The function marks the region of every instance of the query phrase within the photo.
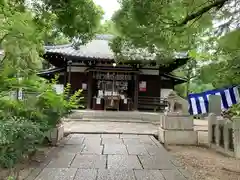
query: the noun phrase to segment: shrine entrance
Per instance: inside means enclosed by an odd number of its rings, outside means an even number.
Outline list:
[[[102,70],[103,69],[99,70],[92,71],[92,86],[93,84],[92,93],[92,109],[97,110],[106,110],[125,111],[129,111],[133,110],[134,92],[135,88],[134,75],[137,72],[131,71],[116,70],[114,69]]]

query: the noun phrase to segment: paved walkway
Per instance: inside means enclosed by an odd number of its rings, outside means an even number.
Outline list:
[[[111,133],[118,133],[123,134],[121,133],[136,134],[155,134],[157,135],[158,130],[158,126],[154,125],[150,123],[138,123],[112,122],[107,122],[109,121],[103,122],[93,122],[73,121],[65,121],[64,124],[64,130],[67,134],[68,132],[73,133],[106,133],[104,132]]]
[[[132,134],[153,135],[158,135],[158,125],[155,125],[151,123],[137,123],[132,122],[128,123],[124,122],[108,122],[107,120],[104,122],[94,122],[90,121],[88,122],[79,120],[75,121],[76,120],[72,121],[65,121],[64,124],[65,133],[112,133],[116,134],[117,133],[121,134],[124,133]],[[204,145],[208,143],[208,133],[207,131],[208,125],[206,120],[195,120],[194,123],[194,129],[198,131],[198,138],[199,144]]]
[[[57,153],[50,159],[48,163],[44,164],[38,174],[34,174],[38,177],[31,176],[27,179],[44,180],[186,180],[187,173],[180,169],[178,164],[153,136],[143,135],[111,134],[71,134],[65,144],[66,145],[60,147]]]

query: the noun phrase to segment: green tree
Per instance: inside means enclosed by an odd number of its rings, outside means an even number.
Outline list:
[[[104,23],[100,25],[97,31],[97,33],[102,34],[108,34],[115,35],[119,35],[119,33],[116,28],[114,22],[111,20],[106,20],[108,21],[104,21]]]
[[[177,73],[188,79],[188,83],[178,86],[179,91],[185,96],[187,92],[197,92],[207,90],[213,88],[223,87],[240,83],[239,71],[240,55],[240,38],[239,24],[240,14],[240,1],[236,0],[214,0],[210,1],[206,0],[176,0],[172,1],[158,0],[121,0],[121,9],[113,15],[113,22],[121,35],[112,41],[112,48],[115,53],[122,56],[125,48],[139,47],[146,48],[151,52],[157,53],[156,59],[160,59],[159,63],[169,63],[162,59],[170,60],[174,52],[179,51],[188,51],[190,57],[196,60],[198,68],[191,65],[192,60],[185,66],[179,69]]]
[[[4,51],[4,56],[1,60],[1,67],[3,72],[6,69],[12,68],[11,72],[11,76],[26,77],[35,73],[42,67],[42,61],[39,55],[43,53],[43,44],[59,44],[69,42],[72,38],[77,37],[81,39],[81,43],[85,43],[92,38],[98,27],[103,13],[102,9],[98,6],[96,6],[92,0],[76,0],[68,2],[62,1],[56,1],[52,0],[48,1],[44,0],[39,1],[35,0],[28,4],[23,0],[2,0],[0,3],[0,43],[1,47]]]
[[[122,45],[132,45],[136,46],[147,47],[151,50],[155,50],[159,55],[164,52],[167,56],[171,55],[173,51],[197,51],[202,53],[203,49],[207,51],[212,48],[216,37],[220,36],[229,31],[229,26],[234,24],[239,18],[239,1],[233,0],[215,0],[211,1],[201,0],[196,1],[190,0],[176,0],[172,1],[158,0],[121,0],[120,3],[122,8],[113,16],[113,20],[121,34],[119,38],[113,42],[115,44],[113,49],[117,54],[125,47]],[[216,25],[215,21],[221,22],[221,24]],[[221,20],[225,20],[223,24]],[[190,55],[194,55],[191,52]]]

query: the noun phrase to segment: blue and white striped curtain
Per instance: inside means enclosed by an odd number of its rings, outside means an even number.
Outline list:
[[[189,94],[188,98],[189,104],[189,113],[193,115],[202,114],[208,113],[209,105],[209,96],[212,95],[217,95],[221,96],[221,106],[222,110],[225,110],[232,106],[233,104],[237,104],[239,101],[240,100],[239,97],[238,87],[237,86],[233,87],[224,89],[219,89],[207,91],[200,93],[193,94]]]

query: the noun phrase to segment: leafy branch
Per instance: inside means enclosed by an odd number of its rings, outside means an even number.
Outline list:
[[[220,9],[228,0],[216,0],[216,1],[202,8],[196,12],[193,13],[186,16],[178,25],[178,26],[182,26],[187,24],[190,21],[196,18],[200,17],[204,14],[208,12],[212,9],[216,7],[216,8]]]

